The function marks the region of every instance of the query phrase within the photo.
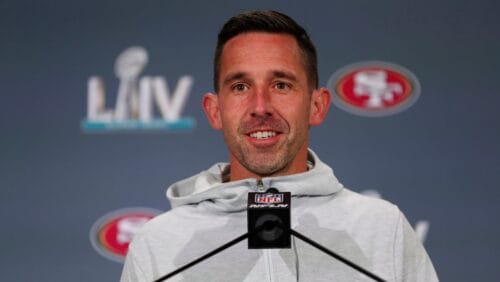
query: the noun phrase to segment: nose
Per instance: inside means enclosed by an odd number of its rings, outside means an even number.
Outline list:
[[[272,107],[270,92],[265,89],[257,89],[252,96],[251,107],[251,112],[250,112],[252,117],[263,117],[272,115],[273,111],[273,105]]]

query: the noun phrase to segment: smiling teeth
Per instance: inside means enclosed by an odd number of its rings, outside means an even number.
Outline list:
[[[270,131],[259,131],[251,134],[249,135],[253,138],[260,139],[264,139],[276,136],[276,132]]]

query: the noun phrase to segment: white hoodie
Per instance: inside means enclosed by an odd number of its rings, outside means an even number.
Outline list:
[[[313,152],[309,150],[309,159],[315,166],[307,172],[286,176],[262,178],[264,188],[275,187],[281,192],[292,192],[292,228],[342,256],[388,281],[419,281],[426,282],[439,281],[429,258],[404,216],[397,207],[383,200],[367,197],[346,189],[335,177],[331,168],[319,160]],[[247,232],[246,210],[247,194],[258,190],[258,180],[251,179],[222,183],[222,174],[228,164],[218,163],[208,170],[174,184],[166,192],[172,206],[171,210],[149,221],[131,243],[120,281],[153,281]],[[248,249],[246,240],[239,243],[173,277],[169,281],[373,281],[369,277],[334,259],[297,238],[292,237],[292,249]]]

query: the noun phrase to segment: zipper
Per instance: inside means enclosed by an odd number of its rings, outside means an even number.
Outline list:
[[[263,183],[261,179],[258,179],[257,182],[257,191],[260,192],[265,192],[265,188]]]
[[[273,268],[271,254],[271,250],[265,249],[264,248],[263,252],[265,264],[267,274],[267,281],[270,282],[274,282]]]
[[[264,249],[263,252],[265,263],[266,271],[268,275],[267,276],[267,280],[268,282],[272,282],[274,281],[272,260],[270,250]],[[266,190],[263,181],[259,178],[256,183],[257,188],[257,192],[265,192]]]

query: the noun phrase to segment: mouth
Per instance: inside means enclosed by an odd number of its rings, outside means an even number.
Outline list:
[[[277,131],[266,129],[260,129],[262,130],[258,130],[247,133],[246,135],[248,139],[247,140],[254,146],[258,148],[266,148],[271,147],[277,144],[279,141],[282,133]]]
[[[250,136],[252,138],[259,140],[269,139],[270,138],[274,137],[279,134],[278,132],[274,131],[267,130],[265,131],[256,131],[249,134],[247,135]]]

